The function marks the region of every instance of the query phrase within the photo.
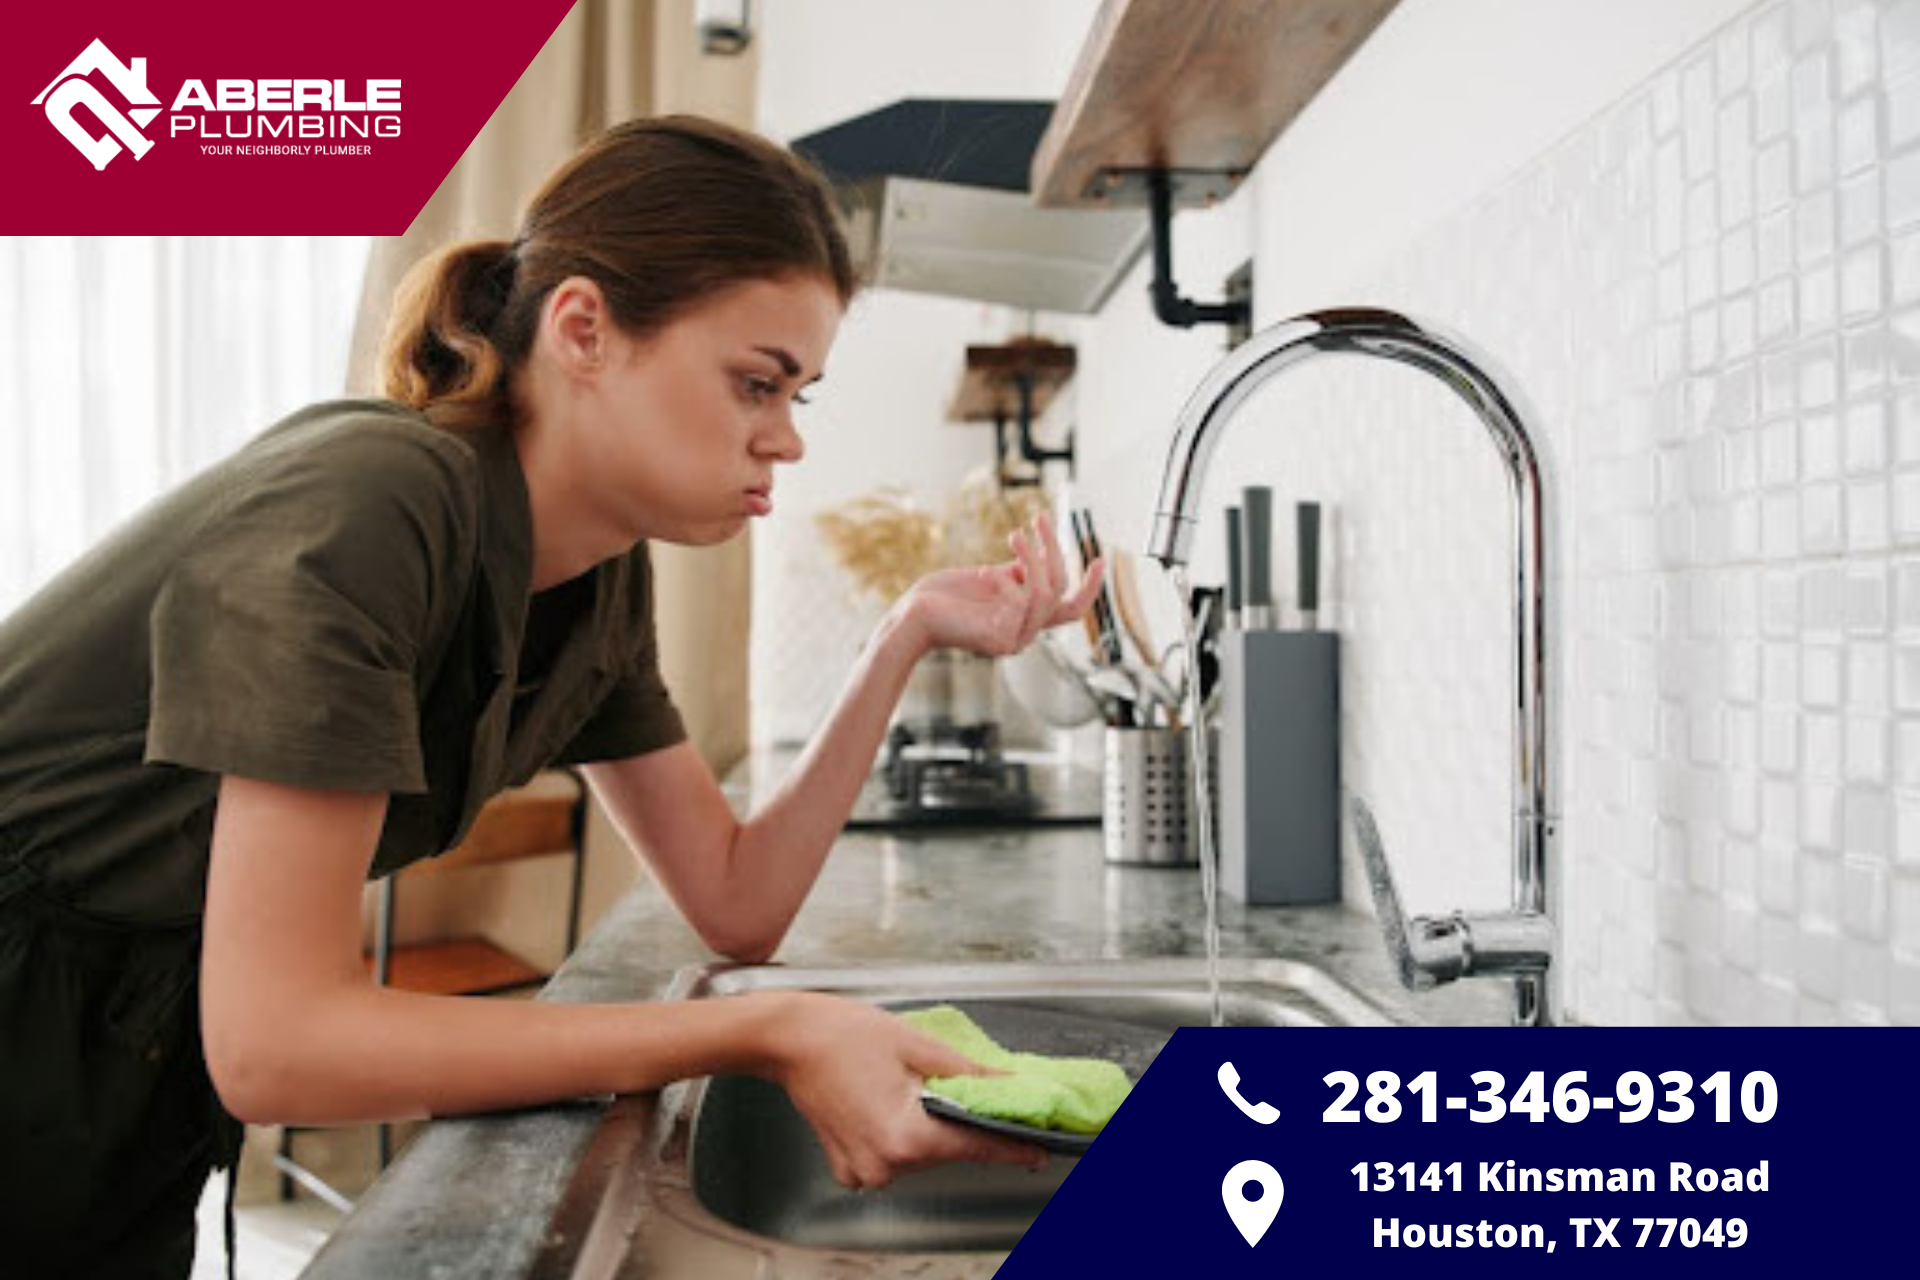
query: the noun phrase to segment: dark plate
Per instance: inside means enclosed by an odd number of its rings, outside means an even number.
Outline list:
[[[1047,1005],[1044,997],[1021,1000],[991,1000],[962,998],[946,1001],[970,1015],[986,1034],[1008,1049],[1057,1056],[1100,1058],[1115,1062],[1136,1083],[1173,1033],[1162,1027],[1143,1027],[1122,1020],[1065,1012]],[[931,1115],[1019,1139],[1060,1155],[1078,1156],[1084,1154],[1096,1136],[1033,1127],[1018,1122],[978,1115],[945,1098],[922,1092],[923,1106]]]
[[[922,1105],[928,1113],[938,1118],[964,1124],[1032,1144],[1055,1154],[1078,1157],[1089,1149],[1096,1136],[1038,1128],[1017,1122],[975,1114],[949,1099],[929,1093],[922,1093]]]

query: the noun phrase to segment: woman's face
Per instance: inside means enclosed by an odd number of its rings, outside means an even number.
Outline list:
[[[828,282],[798,275],[735,285],[696,306],[655,334],[637,341],[608,326],[601,332],[605,354],[582,389],[573,414],[580,494],[603,509],[598,513],[633,537],[700,545],[722,542],[741,531],[750,518],[771,513],[776,465],[799,461],[804,449],[791,417],[804,387],[818,380],[843,312],[839,298]]]

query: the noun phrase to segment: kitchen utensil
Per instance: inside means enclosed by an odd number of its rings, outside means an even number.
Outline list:
[[[1098,627],[1099,641],[1098,653],[1107,664],[1118,664],[1124,658],[1112,595],[1112,575],[1110,571],[1103,578],[1091,611]],[[1083,567],[1101,557],[1101,547],[1093,525],[1092,513],[1083,507],[1072,512],[1072,527]]]
[[[1219,677],[1218,650],[1224,611],[1224,589],[1217,588],[1197,588],[1192,592],[1191,603],[1195,641],[1198,649],[1194,671],[1187,678],[1199,680],[1199,695],[1203,704],[1212,696]]]
[[[1075,682],[1096,707],[1099,716],[1107,725],[1132,724],[1138,709],[1135,704],[1136,685],[1123,664],[1119,667],[1111,667],[1093,657],[1078,654],[1059,639],[1060,632],[1043,632],[1033,647],[1042,647],[1057,669]],[[1110,677],[1101,678],[1103,672],[1117,672]]]
[[[999,669],[1009,692],[1028,711],[1051,728],[1072,729],[1104,717],[1103,706],[1089,691],[1051,634],[1043,633],[1034,643],[1021,652],[1000,660]]]
[[[1128,664],[1098,667],[1084,674],[1084,680],[1089,690],[1109,704],[1118,708],[1120,713],[1117,718],[1111,716],[1108,723],[1126,726],[1147,724],[1152,716],[1141,690],[1136,669]]]
[[[1163,655],[1148,622],[1137,578],[1137,557],[1123,550],[1115,550],[1114,554],[1114,581],[1116,600],[1124,630],[1135,649],[1139,666],[1136,674],[1139,687],[1150,705],[1164,708],[1167,723],[1175,727],[1181,725],[1181,696],[1164,674],[1164,660],[1171,654]]]
[[[1319,552],[1321,517],[1320,503],[1312,502],[1296,503],[1297,588],[1302,629],[1309,632],[1317,630],[1319,587]]]
[[[1009,1137],[1037,1146],[1051,1153],[1077,1157],[1088,1151],[1097,1135],[1079,1134],[1040,1128],[1013,1121],[975,1114],[956,1103],[939,1095],[923,1092],[921,1098],[923,1108],[934,1117]]]
[[[1097,627],[1098,643],[1095,649],[1096,660],[1110,666],[1117,666],[1126,660],[1113,600],[1112,575],[1110,571],[1104,575],[1090,611]],[[1074,509],[1071,517],[1075,540],[1083,566],[1103,557],[1102,548],[1094,528],[1092,513],[1084,508]],[[1140,709],[1136,703],[1121,702],[1109,711],[1119,713],[1117,721],[1110,716],[1110,723],[1136,723]]]
[[[1225,629],[1239,630],[1244,604],[1244,571],[1242,559],[1242,514],[1239,508],[1230,506],[1226,510],[1227,534],[1227,580],[1225,590]]]
[[[1135,556],[1123,549],[1113,551],[1109,568],[1115,603],[1121,624],[1140,661],[1149,665],[1155,664],[1159,652],[1146,621],[1137,581]]]
[[[1244,626],[1248,631],[1268,630],[1274,625],[1271,568],[1272,526],[1272,490],[1265,486],[1248,486],[1243,491],[1243,561],[1245,577]]]
[[[1042,639],[1050,642],[1055,662],[1077,678],[1085,669],[1104,660],[1105,649],[1097,610],[1090,608],[1081,615],[1078,637],[1066,629],[1043,632]],[[1066,498],[1054,517],[1057,539],[1062,548],[1070,577],[1076,578],[1085,572],[1090,562],[1084,557],[1079,532],[1078,509]]]
[[[1149,724],[1154,722],[1151,712],[1156,708],[1162,712],[1161,718],[1168,727],[1177,729],[1183,726],[1183,716],[1180,694],[1159,670],[1153,667],[1144,667],[1138,673],[1138,682],[1149,709]]]
[[[1158,720],[1177,729],[1181,723],[1179,696],[1172,686],[1157,670],[1129,662],[1095,669],[1085,674],[1085,683],[1092,692],[1116,700],[1130,710],[1131,714],[1117,722],[1123,725],[1154,726]]]
[[[1088,609],[1081,617],[1082,629],[1086,639],[1089,651],[1095,662],[1104,661],[1105,649],[1097,607]]]

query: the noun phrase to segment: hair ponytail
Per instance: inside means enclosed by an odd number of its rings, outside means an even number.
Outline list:
[[[458,428],[502,419],[507,408],[507,376],[511,359],[497,344],[495,331],[512,295],[515,261],[514,245],[501,240],[463,242],[441,250],[412,267],[398,287],[383,346],[381,374],[385,396],[428,412],[439,425]]]
[[[590,278],[602,289],[614,321],[633,338],[650,336],[693,305],[734,284],[801,274],[823,280],[846,305],[859,287],[829,187],[813,169],[786,149],[753,134],[698,117],[673,116],[625,122],[593,139],[554,172],[528,206],[518,239],[464,242],[436,254],[409,271],[397,292],[380,359],[384,395],[425,411],[437,425],[456,429],[512,420],[509,380],[531,351],[543,301],[553,287],[571,276]]]

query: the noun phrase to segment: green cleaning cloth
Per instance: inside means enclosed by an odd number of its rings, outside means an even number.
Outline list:
[[[939,1040],[979,1064],[1011,1073],[1003,1076],[969,1076],[928,1078],[925,1088],[978,1115],[1025,1124],[1032,1127],[1081,1134],[1098,1134],[1127,1096],[1131,1085],[1124,1071],[1114,1063],[1099,1059],[1055,1057],[1009,1051],[994,1041],[964,1011],[945,1005],[903,1012],[899,1016],[911,1026]]]

